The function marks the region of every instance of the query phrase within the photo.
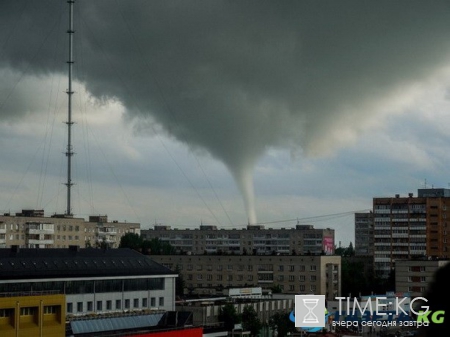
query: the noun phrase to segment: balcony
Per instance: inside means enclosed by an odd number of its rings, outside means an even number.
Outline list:
[[[104,230],[99,229],[98,234],[100,236],[113,235],[117,235],[117,230],[115,229],[102,229]]]
[[[33,229],[27,228],[26,231],[27,234],[32,235],[52,235],[54,234],[54,230],[52,229]]]
[[[0,228],[0,234],[6,234],[6,228]]]
[[[27,242],[27,244],[34,245],[52,245],[54,244],[54,240],[52,239],[45,239],[41,240],[37,239],[28,239]]]

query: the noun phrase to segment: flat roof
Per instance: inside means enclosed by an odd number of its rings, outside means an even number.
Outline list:
[[[176,275],[177,273],[152,260],[150,257],[133,250],[125,248],[109,249],[100,249],[88,248],[84,249],[76,248],[63,249],[55,248],[42,249],[36,248],[33,249],[22,248],[18,249],[0,249],[0,280],[33,279],[56,278],[106,277],[121,276],[133,276]]]

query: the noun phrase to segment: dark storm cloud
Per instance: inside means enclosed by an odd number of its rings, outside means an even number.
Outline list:
[[[253,206],[252,168],[268,147],[286,146],[299,147],[306,153],[319,153],[339,145],[356,134],[391,95],[414,82],[421,81],[449,63],[450,4],[446,1],[197,1],[76,1],[76,56],[78,80],[83,81],[91,94],[98,98],[115,98],[123,102],[131,117],[144,118],[151,115],[168,134],[196,149],[204,149],[225,163],[232,173],[245,197],[250,220],[255,221]],[[67,26],[67,5],[54,1],[27,2],[1,1],[0,6],[1,37],[1,66],[31,75],[65,71],[59,59],[67,57],[58,51],[67,41],[61,33]],[[10,111],[0,111],[4,117]]]

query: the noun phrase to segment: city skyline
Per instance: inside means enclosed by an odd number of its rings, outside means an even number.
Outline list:
[[[332,4],[324,2],[239,2],[114,2],[99,1],[94,3],[78,0],[75,4],[75,24],[74,143],[73,212],[75,217],[106,213],[111,220],[140,222],[143,229],[158,223],[178,227],[198,228],[201,223],[226,228],[244,227],[249,222],[263,223],[280,221],[279,227],[293,227],[297,218],[303,223],[336,230],[336,244],[354,242],[354,213],[372,209],[372,198],[411,194],[424,187],[447,187],[450,139],[446,127],[450,122],[450,44],[448,40],[450,12],[445,2],[408,2],[365,4],[353,1]],[[67,4],[52,1],[26,2],[3,1],[0,5],[0,17],[4,28],[0,32],[0,152],[2,159],[0,210],[14,212],[29,208],[45,208],[46,214],[63,213],[65,206],[65,136],[67,72]]]

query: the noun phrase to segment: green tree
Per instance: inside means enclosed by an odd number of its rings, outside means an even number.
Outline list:
[[[280,285],[276,284],[274,285],[270,288],[270,289],[273,294],[282,293],[282,289]]]
[[[241,317],[237,312],[235,306],[231,303],[227,303],[221,307],[219,313],[218,317],[219,321],[223,323],[226,330],[230,331],[234,328],[235,324],[237,324],[241,322]]]
[[[179,266],[178,264],[175,269],[175,271],[178,275],[175,286],[176,296],[179,297],[183,297],[184,295],[185,282]]]
[[[257,336],[262,327],[262,324],[253,306],[248,305],[244,307],[242,314],[242,325],[244,330],[250,331],[250,332],[252,336]]]
[[[147,254],[154,255],[171,255],[176,253],[174,252],[176,252],[174,247],[170,245],[170,243],[163,241],[158,238],[154,238],[149,241],[147,241],[147,240],[142,243],[143,249]]]
[[[335,249],[335,255],[346,256],[353,256],[355,255],[355,251],[352,243],[351,241],[348,247],[340,247]]]
[[[269,326],[270,326],[272,330],[277,331],[278,335],[278,337],[284,337],[288,335],[288,333],[296,332],[295,324],[289,318],[289,313],[283,313],[277,312],[270,318],[269,322]]]
[[[121,237],[119,248],[128,248],[140,251],[142,247],[142,241],[141,237],[137,234],[133,233],[126,233],[125,235]]]

